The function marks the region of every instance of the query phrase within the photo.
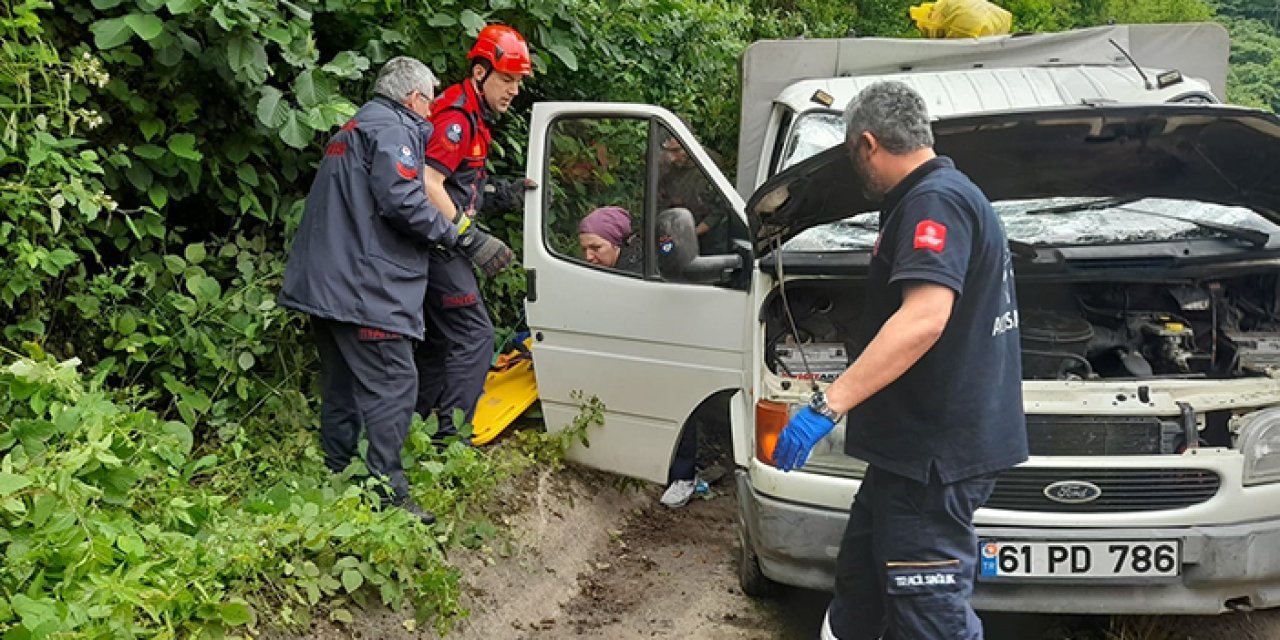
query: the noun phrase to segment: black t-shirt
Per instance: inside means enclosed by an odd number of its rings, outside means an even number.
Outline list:
[[[1003,228],[985,196],[948,158],[938,157],[916,169],[887,194],[881,214],[880,233],[871,262],[861,339],[864,346],[902,304],[904,283],[924,281],[946,286],[958,294],[949,320],[939,341],[904,375],[848,413],[846,452],[881,469],[925,483],[933,470],[947,483],[1005,469],[1027,459],[1028,450],[1021,391],[1021,371],[1017,307],[1011,260]]]

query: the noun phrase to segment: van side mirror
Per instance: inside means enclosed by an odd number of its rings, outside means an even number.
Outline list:
[[[699,256],[699,247],[694,220],[691,212],[684,208],[671,208],[658,213],[656,229],[658,269],[663,278],[671,281],[710,284],[720,284],[730,282],[734,273],[743,268],[746,263],[741,253],[709,256]]]

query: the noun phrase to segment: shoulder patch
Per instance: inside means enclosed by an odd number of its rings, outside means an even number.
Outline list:
[[[455,144],[460,143],[462,138],[462,126],[458,123],[452,123],[446,128],[445,133],[446,139]]]
[[[940,253],[944,251],[947,230],[946,225],[927,219],[920,222],[916,227],[913,248],[917,250],[923,249]]]
[[[401,145],[396,164],[396,169],[400,176],[407,180],[415,180],[418,176],[417,162],[413,155],[411,149],[406,145]]]
[[[400,148],[398,162],[406,167],[411,168],[415,168],[417,163],[412,153],[411,149],[406,145],[402,145]]]

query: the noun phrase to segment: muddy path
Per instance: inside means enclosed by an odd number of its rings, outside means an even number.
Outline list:
[[[681,509],[668,509],[657,502],[661,488],[624,483],[612,476],[572,468],[558,474],[538,474],[522,479],[494,506],[495,520],[506,530],[481,549],[453,558],[464,574],[464,602],[471,614],[445,638],[535,640],[582,638],[634,639],[649,638],[775,640],[814,640],[829,596],[823,592],[784,588],[777,597],[763,601],[744,596],[738,588],[736,574],[736,500],[729,476],[712,484],[710,493]],[[1150,619],[1086,616],[982,615],[990,640],[1280,640],[1280,609],[1246,615]],[[340,638],[426,638],[438,636],[406,624],[406,615],[374,610],[359,613],[354,625],[319,624],[301,637],[329,640]]]
[[[810,640],[817,638],[829,593],[784,587],[774,599],[760,600],[746,597],[738,590],[736,572],[736,498],[730,477],[713,484],[711,493],[681,509],[668,509],[657,502],[657,489],[646,490],[639,506],[632,509],[623,527],[610,530],[608,542],[577,575],[577,593],[547,610],[541,619],[513,625],[511,638],[535,640],[558,638],[608,638],[612,639],[665,638]],[[981,613],[989,640],[1280,640],[1280,609],[1244,615],[1156,618],[1092,616],[1054,616]]]

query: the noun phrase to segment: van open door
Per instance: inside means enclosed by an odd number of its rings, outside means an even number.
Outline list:
[[[554,432],[571,426],[588,398],[597,397],[605,406],[604,425],[588,428],[589,446],[575,445],[568,457],[585,466],[664,483],[682,425],[697,406],[716,391],[749,389],[750,281],[754,263],[742,201],[685,126],[667,110],[647,105],[596,103],[536,103],[532,112],[527,172],[542,188],[526,202],[523,257],[528,279],[526,307],[539,394],[547,427]],[[589,213],[603,207],[617,207],[600,216],[587,243],[580,242],[579,224]],[[603,251],[590,251],[592,241]]]

